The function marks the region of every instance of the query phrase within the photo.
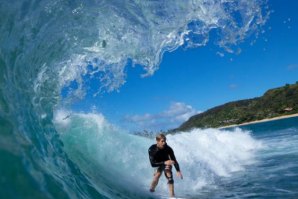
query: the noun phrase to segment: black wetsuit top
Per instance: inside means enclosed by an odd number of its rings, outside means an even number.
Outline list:
[[[157,146],[157,144],[153,144],[148,150],[150,162],[152,167],[154,167],[165,166],[164,162],[168,160],[172,160],[176,162],[175,163],[174,165],[177,171],[179,172],[180,170],[179,165],[177,161],[173,151],[171,147],[167,145],[162,149],[159,149]]]

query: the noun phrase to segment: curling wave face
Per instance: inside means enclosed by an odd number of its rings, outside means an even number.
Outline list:
[[[76,80],[81,84],[83,80],[80,76],[88,74],[100,78],[101,82],[99,86],[111,90],[118,88],[125,82],[124,68],[128,60],[132,60],[132,63],[142,65],[148,75],[153,74],[157,69],[162,57],[163,52],[175,50],[178,46],[192,47],[203,46],[208,42],[210,30],[214,30],[217,34],[216,44],[231,52],[236,45],[252,34],[257,35],[260,28],[265,22],[268,16],[268,11],[264,2],[259,0],[249,1],[242,0],[234,1],[220,1],[216,0],[202,1],[122,1],[71,1],[19,1],[15,4],[5,0],[1,6],[1,10],[4,15],[1,22],[1,38],[2,56],[7,58],[3,61],[9,66],[15,65],[29,67],[31,77],[25,80],[31,80],[37,90],[49,78],[53,78],[58,75],[55,79],[63,86],[71,80]],[[17,59],[10,59],[13,52],[17,53]],[[92,69],[85,66],[91,65]]]
[[[210,31],[214,31],[217,35],[216,44],[229,51],[233,51],[233,47],[250,35],[257,35],[268,16],[268,9],[264,1],[256,0],[248,2],[244,0],[226,1],[211,0],[207,1],[134,1],[89,0],[87,1],[77,0],[72,1],[58,0],[47,1],[43,0],[23,0],[15,2],[3,0],[0,5],[0,87],[1,163],[0,168],[5,171],[9,170],[1,182],[7,182],[0,189],[4,196],[10,198],[33,198],[69,198],[116,197],[103,192],[98,192],[88,180],[69,159],[66,153],[56,128],[53,124],[53,112],[61,102],[60,90],[74,82],[78,85],[71,94],[76,97],[83,97],[88,90],[87,79],[94,78],[98,80],[98,91],[113,91],[125,83],[125,67],[130,59],[132,65],[139,64],[145,69],[144,75],[151,75],[156,71],[165,51],[172,51],[180,46],[187,47],[203,46],[208,42]],[[10,164],[19,166],[9,168]],[[18,189],[25,184],[26,188]]]

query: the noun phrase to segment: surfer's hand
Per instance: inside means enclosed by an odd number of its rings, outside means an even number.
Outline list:
[[[183,176],[181,172],[179,172],[181,171],[177,172],[177,176],[182,179],[183,179]]]

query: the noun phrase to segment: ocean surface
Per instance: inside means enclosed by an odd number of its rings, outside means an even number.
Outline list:
[[[235,46],[247,38],[256,38],[268,17],[268,8],[265,1],[253,0],[222,1],[214,0],[205,1],[197,0],[182,1],[94,0],[21,0],[17,1],[1,0],[0,9],[0,199],[68,199],[159,198],[167,195],[166,180],[162,178],[156,193],[152,194],[148,192],[153,170],[150,166],[147,151],[155,139],[129,134],[127,129],[120,129],[100,113],[76,113],[68,109],[78,99],[84,100],[85,96],[112,92],[122,87],[126,80],[126,67],[138,65],[144,68],[144,76],[153,75],[158,68],[164,52],[169,52],[179,48],[186,48],[204,47],[208,40],[229,52],[233,52]],[[173,147],[184,175],[184,180],[175,179],[176,195],[183,198],[298,198],[297,188],[298,154],[297,118],[280,120],[231,129],[197,129],[168,136],[168,144]]]

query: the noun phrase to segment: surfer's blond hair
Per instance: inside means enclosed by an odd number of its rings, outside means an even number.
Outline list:
[[[156,136],[156,141],[160,141],[162,139],[166,140],[166,136],[163,134],[161,133]]]

